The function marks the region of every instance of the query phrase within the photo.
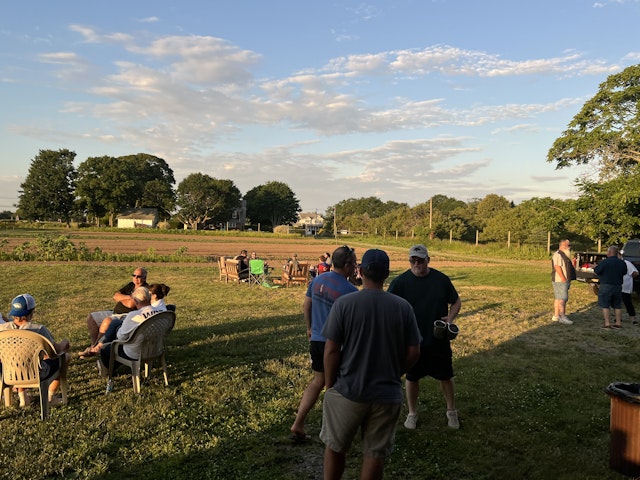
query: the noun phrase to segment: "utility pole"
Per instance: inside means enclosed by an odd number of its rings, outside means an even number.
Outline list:
[[[334,235],[336,244],[338,243],[337,232],[337,203],[334,207]]]
[[[432,227],[432,196],[430,199],[430,207],[429,224],[429,228],[431,231]]]

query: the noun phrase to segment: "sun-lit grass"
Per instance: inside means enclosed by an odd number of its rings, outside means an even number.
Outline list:
[[[94,362],[75,360],[69,371],[70,405],[53,408],[50,420],[41,423],[37,409],[0,408],[0,478],[184,479],[321,479],[323,446],[317,438],[321,423],[321,404],[308,417],[308,430],[315,438],[310,445],[293,446],[287,436],[301,393],[311,377],[302,311],[304,288],[272,289],[222,283],[211,264],[168,265],[152,264],[149,280],[165,282],[173,288],[168,300],[177,305],[177,324],[169,339],[168,353],[170,386],[164,389],[158,371],[143,386],[141,396],[133,396],[129,375],[118,376],[114,392],[106,396]],[[454,343],[457,396],[462,428],[453,432],[446,427],[444,402],[435,381],[426,379],[422,383],[417,431],[398,429],[396,448],[388,462],[385,478],[463,479],[621,478],[608,469],[609,400],[603,389],[613,380],[636,381],[639,330],[627,325],[620,331],[600,331],[600,313],[585,285],[573,284],[568,310],[576,325],[566,326],[550,323],[552,303],[548,261],[485,262],[469,256],[440,269],[452,277],[463,299],[459,336]],[[111,305],[111,293],[130,275],[132,265],[75,263],[71,264],[2,263],[6,277],[0,288],[4,312],[16,293],[32,292],[38,303],[35,321],[46,324],[57,338],[69,337],[76,353],[87,345],[86,314]],[[345,478],[356,478],[360,460],[357,441],[349,457]],[[434,252],[434,258],[444,258],[446,252]]]

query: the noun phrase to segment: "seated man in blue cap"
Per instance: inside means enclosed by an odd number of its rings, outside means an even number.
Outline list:
[[[5,330],[24,329],[33,331],[48,339],[53,345],[58,353],[65,352],[64,361],[61,368],[66,372],[70,359],[70,345],[69,340],[64,339],[59,342],[55,342],[54,337],[45,326],[31,322],[35,310],[36,304],[35,300],[31,294],[22,294],[14,298],[11,303],[11,309],[8,314],[9,320],[5,323],[0,324],[0,331]],[[57,360],[45,358],[41,365],[41,378],[46,378],[56,373],[59,364]],[[54,395],[60,384],[59,379],[55,379],[49,386],[48,397],[50,405],[58,405],[62,401],[61,397]],[[30,399],[25,393],[24,389],[20,388],[18,392],[20,400],[20,406],[29,406]]]

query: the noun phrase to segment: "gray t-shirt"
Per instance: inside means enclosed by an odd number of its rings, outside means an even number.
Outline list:
[[[364,289],[360,291],[341,296],[334,303],[322,332],[323,336],[341,345],[342,349],[337,378],[334,387],[341,395],[353,401],[365,403],[402,403],[403,399],[401,384],[401,377],[405,372],[405,362],[407,347],[420,345],[421,338],[413,309],[407,301],[395,295],[377,289]]]

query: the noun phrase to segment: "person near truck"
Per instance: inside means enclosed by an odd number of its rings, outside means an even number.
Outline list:
[[[566,306],[568,299],[568,294],[571,281],[576,279],[575,269],[571,260],[571,244],[569,239],[562,239],[559,243],[559,249],[552,255],[552,283],[554,294],[554,313],[552,317],[552,321],[567,325],[574,324],[566,315]]]
[[[627,266],[627,272],[623,278],[622,291],[622,300],[631,321],[633,325],[638,325],[636,318],[636,314],[632,299],[632,296],[634,280],[640,274],[632,262],[625,260],[620,252],[618,252],[618,257],[624,261]]]
[[[619,250],[617,246],[610,246],[607,250],[607,258],[598,263],[594,269],[594,273],[598,275],[600,285],[598,291],[598,306],[602,309],[604,320],[604,324],[603,329],[622,328],[621,322],[622,314],[622,289],[623,279],[627,272],[627,265],[622,259],[618,258]],[[615,318],[615,324],[611,326],[610,319],[610,308],[614,308]]]

